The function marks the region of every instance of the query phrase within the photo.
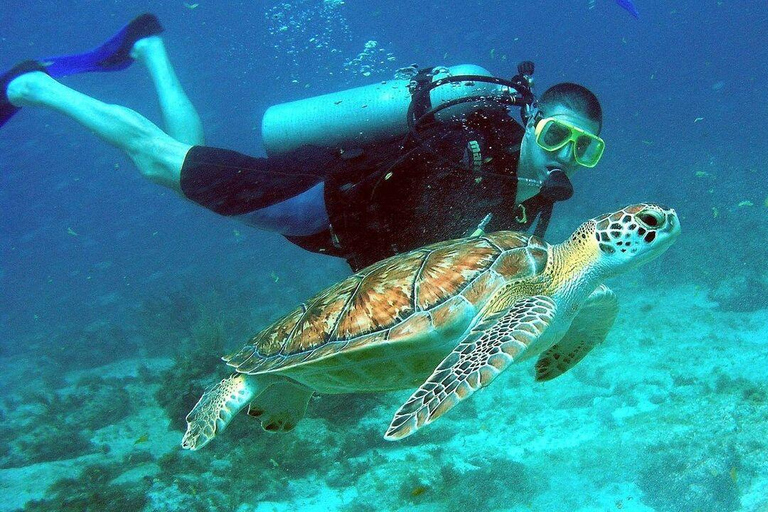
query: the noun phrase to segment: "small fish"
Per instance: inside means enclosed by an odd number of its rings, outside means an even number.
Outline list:
[[[145,433],[135,440],[134,445],[139,444],[145,443],[149,441],[149,434],[147,433]]]
[[[636,18],[639,18],[639,12],[634,4],[633,0],[616,0],[616,3],[621,7],[628,11],[630,14]]]

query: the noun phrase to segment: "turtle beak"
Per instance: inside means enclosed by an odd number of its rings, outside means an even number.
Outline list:
[[[667,226],[665,229],[669,236],[674,240],[679,236],[681,232],[681,228],[679,219],[674,209],[669,208],[667,212]]]

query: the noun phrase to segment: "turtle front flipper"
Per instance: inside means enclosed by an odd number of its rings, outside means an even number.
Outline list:
[[[231,420],[256,394],[259,387],[256,378],[240,373],[235,373],[207,390],[186,418],[187,424],[187,430],[182,441],[182,447],[193,451],[201,448],[213,439],[219,432],[223,431]]]
[[[604,285],[600,285],[587,299],[573,321],[570,328],[559,342],[542,354],[535,365],[536,373],[535,381],[545,381],[553,379],[563,374],[577,364],[593,348],[604,341],[616,318],[618,311],[618,301],[614,292]]]
[[[532,296],[517,301],[509,308],[483,318],[461,341],[457,346],[437,367],[432,374],[396,413],[385,435],[385,439],[394,440],[403,438],[435,420],[480,388],[486,386],[523,353],[536,340],[540,337],[551,323],[556,307],[551,298],[544,296]]]

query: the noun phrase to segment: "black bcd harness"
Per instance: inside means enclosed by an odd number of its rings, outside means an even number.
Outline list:
[[[407,115],[409,131],[404,147],[408,146],[408,138],[414,143],[429,149],[429,145],[419,137],[419,128],[436,123],[436,113],[464,103],[475,103],[477,108],[488,107],[502,108],[521,107],[521,119],[525,125],[532,110],[536,105],[536,99],[532,91],[534,64],[530,60],[518,63],[518,74],[509,80],[481,75],[454,75],[434,80],[434,76],[441,69],[432,67],[420,70],[411,80],[411,101]],[[566,200],[573,196],[573,188],[566,174],[561,171],[556,170],[551,172],[547,179],[542,185],[540,193],[516,206],[520,215],[515,219],[522,224],[530,224],[538,215],[538,221],[533,235],[543,237],[548,227],[555,202]],[[430,92],[438,87],[450,84],[482,82],[506,87],[508,94],[481,94],[463,97],[443,103],[437,106],[432,106]],[[474,170],[473,162],[459,163],[445,159],[437,152],[432,153],[446,165],[458,167],[469,171]],[[518,179],[515,173],[510,179]]]
[[[413,247],[393,247],[386,249],[369,250],[368,237],[380,235],[389,226],[379,216],[376,206],[376,192],[380,184],[391,177],[392,170],[414,156],[418,150],[426,151],[431,158],[447,168],[477,175],[480,179],[485,175],[499,180],[500,174],[483,172],[481,151],[470,151],[462,162],[447,158],[432,146],[432,141],[421,135],[431,132],[439,123],[438,114],[458,105],[472,103],[471,112],[482,110],[503,111],[509,120],[508,109],[520,106],[523,122],[535,103],[535,98],[531,90],[532,62],[518,65],[518,75],[509,80],[486,76],[472,75],[448,76],[435,80],[434,76],[440,69],[426,68],[416,73],[410,81],[411,101],[407,114],[409,132],[399,144],[394,143],[396,152],[385,151],[384,157],[368,159],[365,151],[348,151],[343,154],[344,166],[354,168],[362,163],[361,170],[352,172],[349,179],[343,178],[335,184],[333,178],[326,186],[326,197],[331,223],[329,230],[309,236],[286,238],[307,250],[346,258],[353,270],[357,270],[382,258]],[[550,173],[539,194],[513,207],[513,223],[521,230],[528,229],[538,217],[534,235],[543,236],[549,224],[554,203],[571,197],[573,189],[565,173],[556,170]],[[501,86],[503,94],[484,93],[459,98],[432,106],[429,93],[435,88],[451,84],[481,82]],[[516,197],[517,175],[515,165],[512,173],[503,177],[510,181],[506,196]],[[365,215],[354,213],[361,203],[366,203]],[[359,190],[361,194],[348,193],[347,187]]]

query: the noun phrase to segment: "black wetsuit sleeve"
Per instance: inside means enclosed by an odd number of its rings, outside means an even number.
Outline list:
[[[181,170],[180,181],[181,190],[187,198],[217,213],[229,216],[243,214],[264,208],[298,195],[324,180],[337,158],[330,150],[313,147],[304,147],[286,156],[271,158],[256,158],[230,150],[194,145],[187,154]]]

